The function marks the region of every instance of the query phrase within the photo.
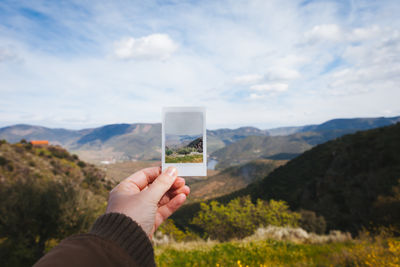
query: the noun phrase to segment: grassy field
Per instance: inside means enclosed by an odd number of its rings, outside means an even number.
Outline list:
[[[360,240],[319,244],[297,244],[292,242],[271,240],[245,241],[236,241],[221,243],[209,242],[175,243],[175,245],[160,245],[155,248],[157,266],[236,266],[240,267],[250,266],[332,266],[400,266],[400,239],[383,239],[374,241]]]
[[[169,156],[166,155],[165,162],[168,163],[202,163],[203,161],[203,155],[201,154],[198,154],[194,155],[187,155],[179,157],[171,155]]]

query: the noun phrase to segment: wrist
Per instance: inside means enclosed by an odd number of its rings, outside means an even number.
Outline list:
[[[114,242],[129,254],[133,260],[142,266],[154,266],[154,252],[150,241],[147,235],[139,225],[129,217],[120,213],[108,213],[99,217],[92,226],[90,233]]]

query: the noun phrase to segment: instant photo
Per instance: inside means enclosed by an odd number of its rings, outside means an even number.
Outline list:
[[[207,170],[206,137],[205,112],[205,108],[199,107],[169,107],[167,108],[163,108],[162,117],[162,166],[163,170],[171,166],[177,167],[179,176],[207,176]]]

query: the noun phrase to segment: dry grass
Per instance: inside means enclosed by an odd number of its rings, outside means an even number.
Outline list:
[[[243,266],[359,266],[379,266],[400,267],[400,240],[392,237],[384,236],[362,236],[358,239],[352,239],[349,234],[336,231],[326,235],[319,235],[308,233],[301,229],[297,228],[268,227],[261,228],[252,236],[242,240],[233,240],[229,242],[206,241],[202,240],[187,242],[176,242],[165,238],[164,243],[155,245],[155,253],[158,266]]]
[[[282,241],[289,241],[295,243],[303,243],[316,244],[336,242],[346,242],[352,240],[351,233],[344,233],[340,231],[332,231],[327,235],[320,235],[313,233],[309,233],[304,230],[300,228],[282,227],[273,226],[269,226],[265,228],[261,228],[257,229],[253,235],[246,238],[244,240],[250,241],[272,239]]]

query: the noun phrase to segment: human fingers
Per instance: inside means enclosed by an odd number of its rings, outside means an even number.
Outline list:
[[[185,179],[181,177],[177,177],[170,190],[177,189],[185,185]]]
[[[128,187],[136,186],[137,188],[136,192],[139,191],[139,192],[144,189],[147,185],[153,182],[155,178],[159,176],[161,172],[161,168],[159,167],[149,167],[136,172],[125,179],[119,184],[122,184]]]
[[[164,221],[178,209],[181,207],[186,200],[186,195],[183,193],[177,195],[173,198],[166,204],[158,208],[156,215],[155,224],[155,229],[157,229],[160,224]]]
[[[181,193],[185,194],[186,196],[189,195],[190,191],[190,189],[189,187],[185,185],[175,190],[171,191],[171,190],[169,191],[163,196],[158,204],[160,206],[162,206],[169,202],[172,198]]]
[[[170,190],[171,187],[174,183],[177,177],[177,169],[174,167],[169,167],[154,180],[152,184],[150,184],[147,190],[143,191],[149,198],[152,202],[158,203],[166,192]]]

